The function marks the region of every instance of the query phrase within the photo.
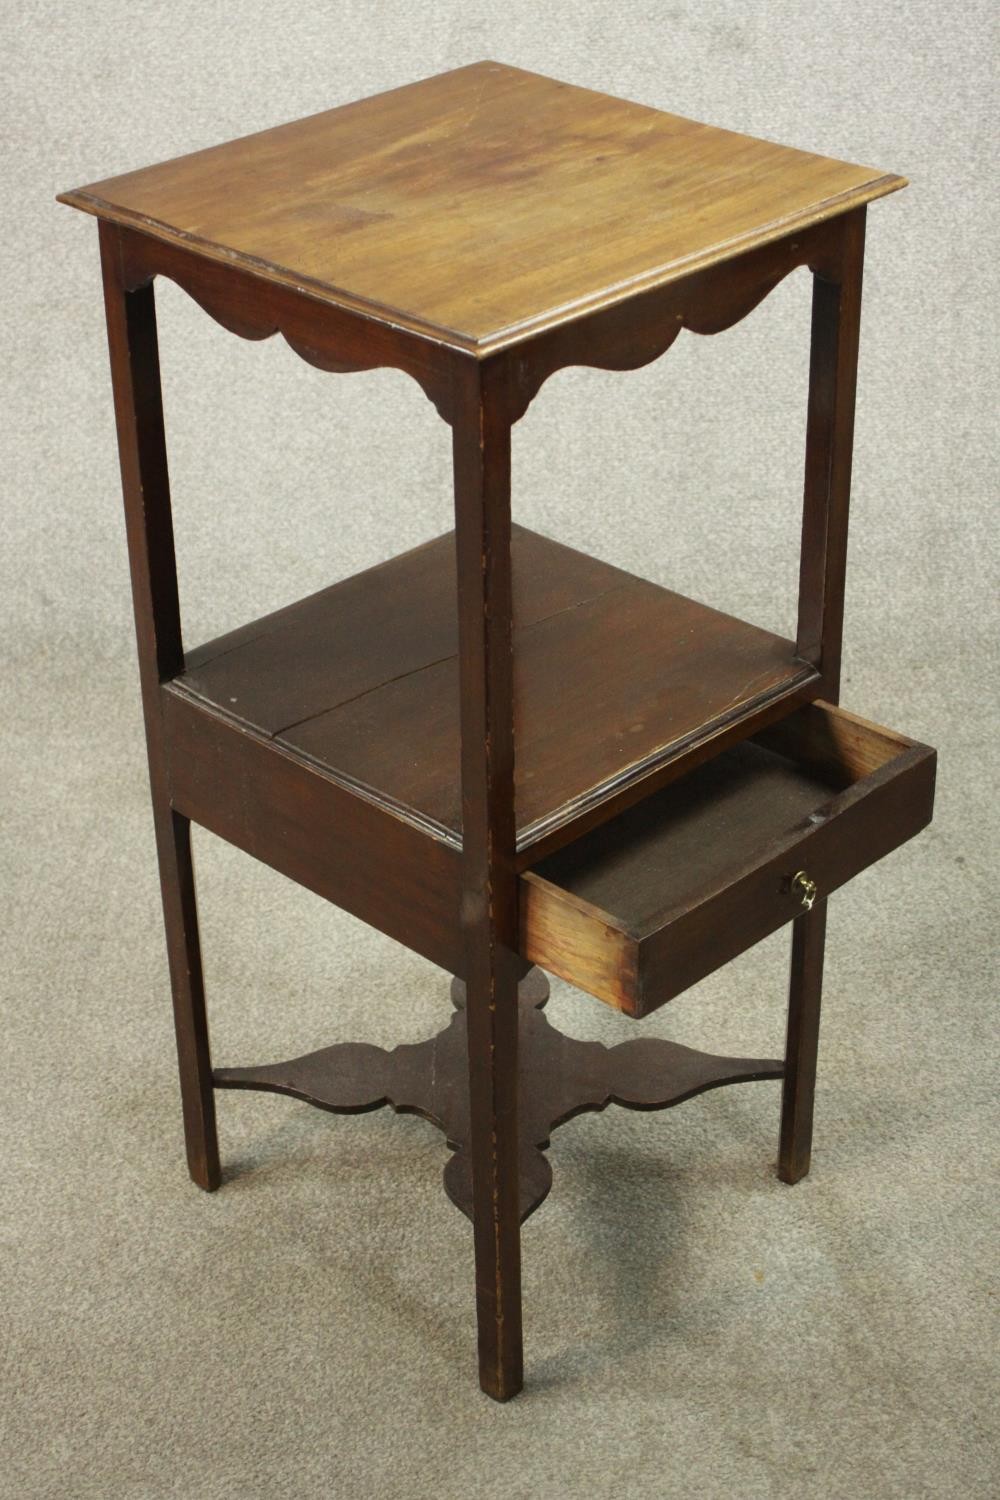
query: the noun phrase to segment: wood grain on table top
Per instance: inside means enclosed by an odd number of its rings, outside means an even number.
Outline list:
[[[483,61],[284,125],[65,193],[60,201],[168,240],[479,356],[844,212],[904,186],[905,178],[745,136],[494,62]]]

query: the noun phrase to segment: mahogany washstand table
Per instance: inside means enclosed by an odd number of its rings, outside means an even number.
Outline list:
[[[205,1190],[220,1185],[214,1091],[246,1087],[287,1093],[334,1112],[391,1106],[429,1118],[447,1135],[446,1192],[473,1221],[481,1386],[499,1400],[522,1385],[519,1227],[551,1185],[545,1149],[554,1125],[610,1102],[653,1110],[737,1080],[783,1079],[778,1175],[792,1184],[809,1170],[827,894],[925,826],[932,813],[935,753],[837,707],[866,203],[904,186],[904,179],[725,131],[489,61],[62,195],[98,218],[144,710],[190,1173]],[[511,523],[511,431],[550,374],[570,364],[632,370],[661,356],[683,329],[713,335],[738,322],[796,267],[813,272],[813,300],[797,638],[786,641]],[[414,377],[453,432],[455,531],[189,652],[182,648],[152,284],[168,276],[232,333],[257,340],[279,332],[307,362],[333,372],[394,366]],[[346,1044],[278,1065],[211,1067],[190,846],[192,820],[407,945],[454,976],[455,1015],[438,1038],[391,1051]],[[710,1057],[659,1038],[610,1047],[565,1038],[545,1021],[546,970],[639,1019],[786,922],[793,928],[786,1058]]]

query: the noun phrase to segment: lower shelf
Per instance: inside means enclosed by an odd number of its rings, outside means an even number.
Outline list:
[[[662,1039],[635,1039],[612,1048],[571,1038],[553,1028],[541,1013],[549,994],[548,980],[535,969],[520,984],[519,1069],[520,1203],[522,1221],[546,1198],[552,1182],[551,1166],[543,1154],[553,1129],[582,1112],[602,1110],[613,1103],[637,1110],[663,1110],[707,1090],[738,1082],[780,1078],[785,1073],[782,1060],[717,1057]],[[339,1044],[290,1061],[258,1067],[216,1069],[215,1087],[283,1093],[335,1113],[361,1113],[389,1105],[398,1112],[421,1115],[443,1131],[453,1152],[443,1175],[448,1196],[470,1219],[474,1216],[469,1135],[468,1063],[463,984],[456,980],[451,989],[457,1012],[448,1027],[435,1038],[389,1051],[367,1044]]]
[[[815,703],[726,752],[522,875],[521,947],[524,957],[636,1018],[649,1013],[800,913],[811,887],[823,897],[918,832],[932,817],[936,753],[828,704]]]
[[[514,657],[515,805],[522,868],[733,740],[817,694],[818,672],[795,655],[795,644],[516,525],[512,538]],[[185,670],[169,686],[174,695],[255,734],[432,838],[460,849],[462,834],[455,540],[448,534],[187,653]]]

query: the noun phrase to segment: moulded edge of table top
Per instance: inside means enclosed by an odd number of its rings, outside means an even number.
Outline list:
[[[253,275],[290,288],[313,299],[355,312],[422,338],[457,349],[481,359],[507,347],[521,343],[545,331],[625,301],[639,293],[674,282],[852,210],[908,185],[906,177],[838,162],[843,168],[872,174],[846,190],[816,199],[797,210],[755,226],[752,230],[707,244],[691,254],[664,260],[618,282],[600,283],[570,301],[545,307],[522,319],[477,336],[398,306],[307,275],[273,261],[212,240],[109,200],[93,189],[106,189],[116,182],[175,165],[168,162],[59,194],[57,201],[187,249],[210,260],[236,266]],[[405,91],[434,85],[461,74],[490,69],[507,76],[520,76],[612,104],[632,107],[627,101],[493,63],[482,62],[323,113],[314,120],[359,106],[368,106]],[[308,122],[298,120],[242,139],[249,142]],[[696,124],[645,106],[633,107],[684,125]],[[243,144],[239,140],[190,154],[192,158]],[[714,133],[753,143],[754,138],[703,126]],[[788,157],[807,155],[791,148]]]

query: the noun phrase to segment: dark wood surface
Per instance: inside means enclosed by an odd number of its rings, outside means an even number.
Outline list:
[[[633,1016],[645,1015],[800,913],[802,900],[791,882],[804,869],[824,897],[919,831],[932,817],[935,752],[823,704],[813,704],[786,720],[772,738],[784,755],[751,741],[729,751],[522,875],[521,949],[526,957]],[[836,763],[837,738],[866,747]],[[805,745],[802,759],[794,758],[799,737]],[[866,774],[854,774],[859,764],[869,767]]]
[[[457,662],[459,644],[455,532],[450,532],[187,652],[182,685],[272,737],[407,676],[447,660]],[[567,546],[516,526],[511,527],[514,629],[524,630],[635,581],[629,574]],[[461,829],[460,814],[450,826]]]
[[[163,719],[169,743],[168,792],[178,812],[455,974],[464,974],[465,960],[459,917],[461,902],[461,851],[432,837],[384,807],[344,787],[315,767],[238,723],[210,712],[167,687],[163,691]]]
[[[707,1090],[739,1082],[782,1078],[785,1064],[780,1059],[732,1058],[703,1053],[661,1038],[636,1038],[611,1047],[566,1036],[550,1024],[542,1012],[550,991],[545,976],[535,968],[521,982],[519,989],[519,1055],[520,1141],[518,1175],[518,1214],[521,1222],[546,1198],[552,1183],[552,1169],[544,1154],[553,1130],[582,1113],[602,1110],[612,1104],[643,1112],[667,1109]],[[398,1112],[420,1115],[442,1130],[453,1153],[444,1170],[445,1189],[456,1206],[475,1222],[471,1163],[469,1093],[466,1065],[467,1025],[465,986],[456,979],[451,989],[456,1012],[445,1030],[429,1040],[388,1050],[362,1043],[339,1044],[284,1062],[253,1067],[226,1067],[214,1071],[216,1089],[246,1089],[285,1094],[334,1113],[355,1114],[389,1106]]]
[[[707,752],[811,694],[816,671],[795,659],[792,643],[521,528],[513,528],[515,798],[520,866],[621,808]],[[191,652],[175,687],[266,735],[458,848],[462,829],[455,541],[448,535]]]
[[[540,331],[751,251],[904,186],[903,178],[723,130],[486,60],[267,131],[64,193],[63,201],[282,285],[305,288],[315,297],[478,355],[536,336]]]
[[[798,268],[807,267],[837,285],[844,265],[844,227],[848,219],[865,212],[863,208],[747,250],[737,259],[711,264],[680,279],[641,290],[629,298],[543,330],[531,342],[491,356],[504,370],[503,400],[512,422],[520,419],[550,374],[571,364],[614,370],[632,370],[660,358],[685,330],[703,336],[724,332],[752,312],[782,280]]]
[[[168,755],[159,682],[177,673],[183,662],[170,496],[163,422],[153,286],[127,291],[118,229],[102,223],[100,237],[106,317],[151,793],[175,1026],[187,1160],[192,1179],[205,1190],[215,1190],[221,1180],[189,825],[171,804],[168,776]]]
[[[476,365],[462,374],[456,389],[453,449],[459,662],[457,688],[461,744],[462,894],[459,925],[464,941],[465,960],[469,1110],[468,1153],[474,1215],[479,1371],[481,1389],[498,1401],[508,1400],[523,1384],[519,1186],[518,983],[526,967],[517,956],[518,912],[514,762],[513,600],[511,532],[511,437],[509,421],[491,398],[491,372]],[[410,753],[432,758],[435,746],[421,741],[419,724],[407,725]]]
[[[849,511],[866,218],[863,206],[845,217],[838,227],[842,241],[839,262],[832,270],[822,267],[814,273],[808,410],[797,639],[798,656],[816,665],[822,674],[822,697],[829,702],[839,702]]]
[[[120,228],[123,274],[127,289],[137,289],[157,275],[171,278],[225,329],[247,340],[258,341],[280,334],[295,353],[315,367],[329,372],[345,373],[387,366],[398,368],[414,378],[447,422],[452,420],[452,383],[456,361],[468,362],[470,355],[458,355],[453,349],[403,331],[395,325],[374,320],[360,312],[318,299],[304,288],[282,284],[253,271],[207,257],[194,248],[132,229]]]
[[[778,1159],[778,1176],[787,1183],[794,1184],[806,1175],[810,1169],[827,912],[827,900],[818,898],[814,907],[798,916],[793,925],[786,1049]]]

